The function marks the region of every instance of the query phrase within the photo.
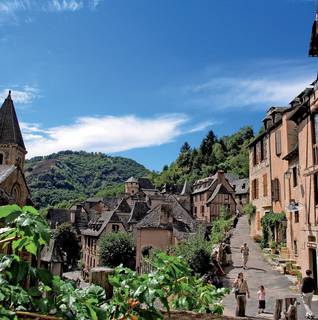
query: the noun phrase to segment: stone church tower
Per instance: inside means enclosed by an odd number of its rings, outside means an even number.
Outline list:
[[[9,95],[5,100],[0,110],[0,165],[14,165],[23,169],[25,157],[26,153],[27,153],[22,136],[19,124],[11,96],[11,91],[9,91]]]
[[[8,96],[3,103],[0,109],[0,205],[16,203],[21,206],[27,204],[31,204],[30,195],[23,170],[25,160],[25,156],[27,152],[24,143],[11,95],[11,91],[10,90]]]

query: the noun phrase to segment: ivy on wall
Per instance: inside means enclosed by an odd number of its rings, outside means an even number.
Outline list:
[[[263,248],[268,247],[269,240],[276,240],[273,238],[275,228],[278,224],[282,229],[282,222],[286,221],[286,215],[284,211],[283,211],[279,213],[275,213],[271,211],[271,212],[267,213],[262,217],[261,222],[263,234],[263,237],[261,243],[261,247]],[[270,238],[271,235],[271,239]]]

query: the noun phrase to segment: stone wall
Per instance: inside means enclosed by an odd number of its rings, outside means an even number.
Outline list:
[[[243,318],[236,317],[232,317],[221,315],[201,314],[199,314],[191,312],[181,312],[173,311],[175,312],[171,312],[171,316],[170,319],[167,313],[163,313],[164,315],[164,319],[175,320],[191,320],[195,319],[202,320],[212,320],[210,319],[219,320],[228,320],[243,319]],[[256,319],[256,318],[245,317],[244,319]]]

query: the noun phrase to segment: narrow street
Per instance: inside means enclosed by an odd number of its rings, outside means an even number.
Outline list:
[[[231,243],[233,264],[232,268],[229,268],[227,275],[225,278],[225,283],[230,287],[239,272],[243,272],[249,287],[251,297],[247,301],[247,305],[246,316],[257,316],[257,296],[256,294],[260,285],[264,285],[266,293],[266,312],[263,316],[271,319],[274,310],[275,300],[278,298],[293,297],[297,297],[301,303],[298,307],[298,319],[305,319],[303,306],[299,295],[295,290],[293,283],[289,281],[287,277],[272,269],[272,266],[265,261],[258,244],[253,241],[249,235],[248,216],[242,216],[239,221],[231,239]],[[224,314],[231,316],[235,315],[235,306],[236,306],[234,294],[230,293],[224,300],[224,305],[225,307]],[[243,270],[242,265],[242,261],[240,251],[240,247],[245,241],[250,249],[250,253],[247,270]],[[313,304],[313,310],[316,316],[318,316],[318,304],[316,300]]]

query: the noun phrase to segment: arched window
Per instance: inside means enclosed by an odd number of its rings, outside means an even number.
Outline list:
[[[18,184],[15,184],[13,188],[12,187],[12,191],[11,194],[15,201],[15,202],[19,202],[21,194],[20,188]]]

